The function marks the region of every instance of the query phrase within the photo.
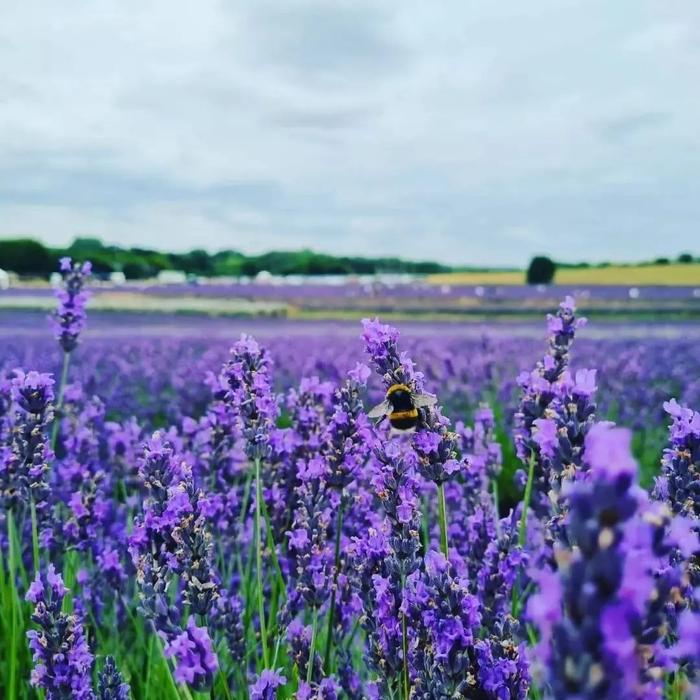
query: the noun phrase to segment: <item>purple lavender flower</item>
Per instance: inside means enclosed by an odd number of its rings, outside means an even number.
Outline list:
[[[367,663],[377,676],[377,686],[387,697],[399,691],[403,670],[403,658],[401,596],[402,583],[399,569],[401,564],[397,563],[389,539],[390,526],[388,520],[380,530],[371,529],[362,537],[354,537],[350,550],[354,586],[362,602],[362,613],[361,621],[367,637],[368,650],[366,655]]]
[[[112,656],[107,656],[98,678],[96,700],[130,700],[130,692],[129,685],[124,680]]]
[[[278,413],[277,401],[272,391],[271,376],[271,361],[267,352],[250,336],[242,335],[241,339],[231,348],[231,357],[222,371],[228,385],[227,400],[237,417],[247,445],[246,452],[251,459],[267,457],[270,434],[274,426]]]
[[[664,450],[662,462],[662,475],[657,478],[653,497],[667,502],[674,513],[700,520],[700,414],[688,408],[681,406],[673,399],[664,404],[664,410],[672,417],[669,446]]]
[[[408,582],[407,603],[410,617],[412,665],[416,674],[412,697],[424,699],[460,697],[509,698],[526,699],[529,685],[529,674],[523,651],[513,640],[512,629],[507,629],[503,638],[481,633],[481,604],[478,598],[470,592],[469,582],[465,579],[455,576],[450,565],[442,553],[431,551],[425,557],[425,571],[411,577]]]
[[[26,373],[17,368],[11,381],[12,401],[16,411],[9,449],[0,451],[0,504],[4,510],[12,510],[19,514],[27,512],[32,502],[36,509],[38,526],[41,532],[47,527],[50,504],[50,492],[48,480],[49,465],[53,454],[48,444],[47,429],[53,418],[53,378],[49,375],[33,371]]]
[[[193,616],[190,616],[186,628],[178,634],[171,637],[164,649],[165,658],[173,658],[175,665],[174,677],[177,682],[187,684],[195,690],[203,690],[210,687],[215,673],[218,669],[218,662],[207,628],[197,626]]]
[[[73,352],[78,343],[78,338],[86,323],[86,315],[85,308],[89,297],[84,288],[86,282],[92,271],[92,266],[90,262],[79,263],[73,261],[68,256],[60,259],[60,270],[63,278],[62,287],[56,290],[56,296],[58,300],[58,308],[51,318],[56,337],[65,353]]]
[[[32,619],[39,629],[27,632],[34,662],[31,683],[45,691],[47,700],[89,700],[93,697],[91,683],[91,670],[93,659],[84,634],[82,621],[77,614],[68,615],[60,611],[67,590],[60,575],[50,563],[45,573],[38,572],[26,595],[26,599],[35,605]]]
[[[585,454],[590,470],[590,479],[569,486],[567,496],[569,511],[562,544],[555,550],[558,572],[556,576],[545,570],[531,572],[534,580],[540,583],[540,592],[531,598],[527,613],[540,629],[540,644],[537,658],[546,664],[547,676],[554,697],[608,698],[661,696],[663,672],[670,662],[663,631],[668,628],[667,614],[679,596],[682,574],[669,565],[669,554],[678,538],[674,535],[669,539],[663,519],[646,505],[646,498],[635,483],[636,465],[629,452],[630,435],[628,431],[601,424],[592,428],[587,437]]]
[[[349,485],[358,471],[365,463],[368,456],[371,431],[360,397],[360,390],[366,383],[370,371],[366,366],[358,364],[349,374],[348,378],[335,393],[333,403],[334,411],[328,424],[324,441],[324,450],[328,465],[327,481],[331,487],[341,490]]]
[[[285,685],[287,680],[279,671],[275,671],[270,669],[266,669],[259,675],[251,685],[249,689],[250,693],[250,700],[275,700],[277,689]]]
[[[179,575],[184,584],[183,600],[195,614],[207,615],[218,595],[218,585],[211,565],[212,543],[201,508],[202,496],[194,488],[189,464],[179,461],[172,446],[157,432],[145,446],[139,472],[150,494],[144,505],[143,517],[137,520],[130,541],[130,547],[140,589],[141,610],[167,642],[166,655],[176,657],[176,676],[196,688],[206,687],[211,681],[217,663],[206,628],[197,628],[191,615],[186,630],[180,629],[178,609],[169,602],[168,592],[173,576]]]
[[[521,393],[519,408],[515,415],[515,439],[517,455],[525,464],[534,459],[532,508],[539,519],[548,518],[556,503],[563,479],[571,479],[582,465],[581,455],[586,433],[593,421],[595,406],[590,400],[595,388],[595,372],[580,370],[573,379],[568,371],[570,349],[577,329],[585,325],[586,319],[575,317],[576,307],[572,297],[567,297],[560,305],[556,315],[548,315],[549,346],[548,352],[531,373],[524,372],[518,377]]]
[[[338,700],[340,688],[334,678],[324,678],[318,685],[314,686],[302,681],[299,685],[296,696],[296,700]]]

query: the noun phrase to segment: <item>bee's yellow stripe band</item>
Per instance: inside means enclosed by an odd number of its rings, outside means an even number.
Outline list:
[[[389,416],[390,420],[398,420],[408,418],[416,418],[418,415],[418,410],[415,408],[402,411],[392,412]]]
[[[393,384],[387,391],[387,396],[389,396],[395,392],[400,390],[405,392],[410,393],[410,389],[407,385],[403,384]]]

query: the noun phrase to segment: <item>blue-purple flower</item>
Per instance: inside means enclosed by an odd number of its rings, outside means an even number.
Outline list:
[[[38,628],[27,632],[34,663],[31,679],[31,684],[44,690],[47,700],[88,700],[92,699],[91,670],[94,658],[87,644],[82,621],[77,614],[66,614],[61,611],[63,600],[67,592],[60,574],[49,564],[45,573],[38,572],[26,595],[26,599],[34,605],[32,620]]]
[[[58,308],[51,317],[52,323],[56,337],[65,353],[73,352],[78,343],[78,338],[86,323],[86,313],[85,309],[89,296],[84,287],[93,270],[90,262],[73,262],[69,256],[60,259],[60,270],[62,277],[62,285],[56,290],[55,294],[58,300]]]

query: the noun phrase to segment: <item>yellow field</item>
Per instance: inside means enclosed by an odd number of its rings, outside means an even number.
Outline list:
[[[700,264],[668,264],[670,265],[621,266],[613,266],[601,268],[575,269],[561,269],[557,271],[554,282],[560,284],[583,285],[700,285]],[[493,271],[495,272],[461,272],[430,275],[427,280],[433,284],[500,285],[513,285],[524,284],[526,273],[509,271],[505,272]]]

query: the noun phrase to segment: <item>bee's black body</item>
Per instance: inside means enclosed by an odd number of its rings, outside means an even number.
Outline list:
[[[391,411],[388,416],[391,426],[397,430],[413,430],[417,425],[419,416],[417,406],[416,408],[410,388],[402,384],[396,384],[391,386],[387,392],[386,398],[391,406]]]

